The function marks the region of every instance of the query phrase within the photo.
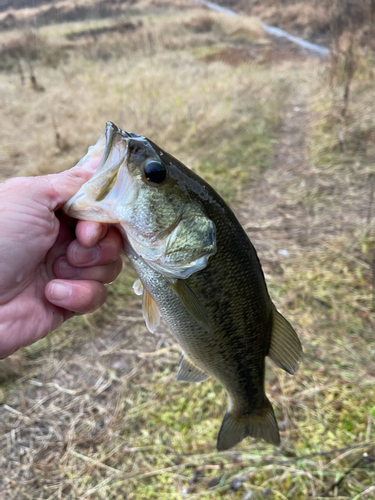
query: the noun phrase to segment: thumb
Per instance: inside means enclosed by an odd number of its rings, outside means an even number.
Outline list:
[[[74,167],[68,170],[55,174],[51,174],[39,177],[40,180],[45,182],[46,184],[42,194],[45,198],[45,203],[51,211],[55,211],[62,207],[64,203],[76,193],[82,185],[90,179],[98,167],[98,166],[102,157],[96,156],[91,158],[82,165]]]

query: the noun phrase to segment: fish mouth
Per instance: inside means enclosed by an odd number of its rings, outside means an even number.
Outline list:
[[[101,162],[90,180],[83,185],[76,194],[65,203],[63,210],[67,215],[84,220],[113,223],[119,222],[115,208],[121,200],[127,204],[132,202],[138,194],[135,180],[128,171],[127,162],[129,154],[128,149],[128,142],[130,138],[140,137],[122,130],[112,122],[107,122],[105,131],[100,137],[95,145],[90,147],[88,152],[77,165],[81,165],[94,156],[102,156]]]

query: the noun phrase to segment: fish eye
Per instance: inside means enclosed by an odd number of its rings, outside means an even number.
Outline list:
[[[144,175],[146,180],[151,183],[157,184],[161,184],[166,178],[167,173],[166,169],[162,163],[158,161],[153,160],[148,162],[145,166],[144,171]]]

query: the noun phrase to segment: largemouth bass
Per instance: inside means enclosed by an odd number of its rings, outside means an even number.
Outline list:
[[[229,396],[229,408],[223,420],[217,442],[218,451],[233,447],[248,435],[278,445],[280,441],[278,427],[272,406],[266,395],[264,385],[266,355],[278,365],[292,375],[298,367],[302,356],[301,344],[293,328],[276,309],[268,293],[262,269],[255,250],[244,230],[229,207],[210,185],[176,159],[145,137],[125,132],[108,121],[106,130],[86,156],[103,155],[100,165],[92,178],[62,208],[70,216],[86,220],[117,224],[123,236],[125,253],[139,276],[134,286],[135,293],[143,294],[143,314],[149,329],[153,333],[162,315],[183,350],[177,374],[178,381],[201,382],[212,376],[222,384]]]

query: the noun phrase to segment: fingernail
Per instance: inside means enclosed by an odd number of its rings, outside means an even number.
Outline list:
[[[53,282],[50,287],[50,294],[52,299],[57,300],[66,300],[71,297],[72,292],[71,287],[68,285],[64,283],[60,282]]]
[[[96,241],[100,240],[106,235],[107,231],[107,224],[97,223],[96,222],[97,226],[92,229],[91,228],[92,233],[90,236],[91,240],[95,240]]]
[[[91,248],[87,249],[82,247],[73,247],[72,254],[72,258],[74,262],[74,264],[78,265],[78,266],[83,264],[87,265],[91,263],[93,263],[98,260],[99,254],[99,249],[96,247]]]
[[[90,223],[90,224],[87,228],[86,238],[91,242],[94,241],[98,241],[101,237],[102,230],[101,228],[101,224],[92,222],[94,223]]]

